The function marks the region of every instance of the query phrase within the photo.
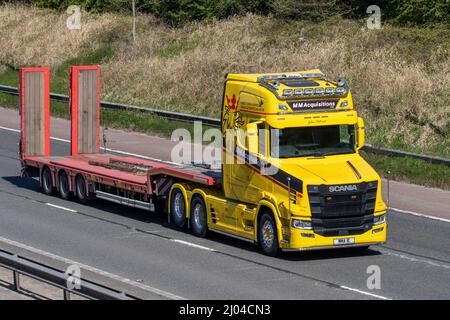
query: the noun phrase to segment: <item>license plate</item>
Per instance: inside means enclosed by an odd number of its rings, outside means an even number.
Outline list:
[[[355,242],[355,238],[341,238],[337,239],[334,239],[334,245],[339,245],[350,244],[354,244]]]

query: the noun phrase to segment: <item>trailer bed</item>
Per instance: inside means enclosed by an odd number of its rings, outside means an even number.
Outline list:
[[[139,185],[144,185],[148,182],[148,177],[164,176],[183,179],[211,186],[221,183],[221,171],[202,168],[192,165],[178,165],[166,162],[162,162],[132,157],[127,157],[110,154],[86,154],[88,155],[66,156],[34,157],[25,157],[24,162],[32,166],[39,167],[46,166],[75,171],[85,174],[97,176],[102,178],[119,180],[123,182]],[[123,166],[118,166],[118,164],[123,164]]]

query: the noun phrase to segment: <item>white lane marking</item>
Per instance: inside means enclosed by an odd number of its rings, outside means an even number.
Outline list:
[[[389,209],[400,212],[401,213],[410,214],[416,216],[427,218],[444,222],[450,223],[450,219],[448,219],[432,216],[426,215],[424,214],[411,211],[399,209],[397,208],[389,207]]]
[[[434,262],[430,260],[418,259],[404,254],[400,254],[396,253],[386,250],[382,249],[377,249],[380,251],[384,253],[385,254],[408,260],[412,262],[417,262],[424,263],[428,264],[432,266],[445,268],[446,269],[450,269],[450,265],[442,264]]]
[[[50,203],[45,203],[46,205],[56,208],[67,211],[77,213],[77,211],[72,209],[57,205]]]
[[[155,158],[147,156],[131,153],[124,151],[113,149],[108,148],[100,147],[101,150],[104,150],[109,152],[113,152],[129,156],[132,156],[142,158],[148,160],[159,162],[166,163],[174,165],[181,166],[181,164],[169,161],[162,160]],[[72,142],[70,140],[54,137],[53,136],[49,138],[56,141],[58,141],[68,143]],[[15,132],[20,134],[21,130],[4,127],[0,126],[0,129],[4,129],[5,130]]]
[[[9,131],[20,133],[21,131],[21,130],[9,128],[1,126],[0,125],[0,129],[3,129]]]
[[[342,290],[343,289],[356,292],[362,294],[374,297],[379,299],[386,300],[391,300],[393,299],[384,296],[378,295],[368,292],[353,288],[341,285],[339,286]]]
[[[106,277],[128,284],[150,292],[170,299],[177,300],[185,300],[185,298],[141,283],[137,282],[133,280],[116,275],[79,262],[56,255],[15,241],[1,237],[0,236],[0,241],[8,244],[14,246],[48,257],[52,259],[61,261],[65,263],[73,265],[74,264],[78,265],[82,269],[88,270],[88,271],[99,274]]]
[[[212,252],[215,252],[216,250],[211,248],[199,245],[185,241],[177,239],[170,239],[170,241],[182,244],[188,246],[204,250]]]

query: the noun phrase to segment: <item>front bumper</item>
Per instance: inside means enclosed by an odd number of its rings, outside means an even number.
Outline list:
[[[375,225],[369,230],[364,233],[357,235],[335,236],[325,237],[318,234],[311,230],[305,230],[290,228],[290,241],[281,241],[280,246],[283,251],[300,251],[315,250],[330,249],[354,247],[367,246],[386,243],[387,233],[387,222],[377,225]],[[349,244],[335,244],[334,241],[338,239],[348,239],[353,237],[353,243]]]

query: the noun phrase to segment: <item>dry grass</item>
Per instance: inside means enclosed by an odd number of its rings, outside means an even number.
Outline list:
[[[0,7],[0,35],[2,40],[0,43],[0,59],[2,63],[14,66],[37,65],[47,65],[54,66],[71,57],[75,57],[79,54],[80,50],[85,48],[100,34],[106,30],[110,30],[122,23],[116,16],[109,14],[99,15],[83,14],[81,22],[82,26],[81,30],[71,30],[66,27],[66,21],[69,16],[68,14],[58,14],[40,9],[18,5],[4,5]]]
[[[223,21],[190,24],[180,29],[171,29],[150,16],[139,16],[137,41],[133,44],[127,36],[114,40],[116,55],[102,66],[103,99],[112,100],[218,117],[220,110],[220,101],[224,74],[228,72],[259,72],[288,71],[319,68],[331,76],[342,76],[347,79],[353,91],[356,106],[366,119],[369,143],[450,156],[450,39],[448,30],[421,30],[384,26],[383,30],[368,30],[362,22],[337,20],[313,25],[306,22],[284,22],[271,18],[250,15]],[[33,63],[55,65],[70,57],[75,57],[80,47],[106,30],[118,27],[125,36],[130,26],[126,17],[107,15],[83,17],[86,25],[79,35],[58,26],[56,34],[54,25],[62,26],[66,16],[20,7],[3,6],[0,10],[0,31],[8,40],[0,44],[0,59],[16,66]],[[36,25],[19,23],[24,20],[35,21]],[[14,12],[16,17],[9,17]]]

